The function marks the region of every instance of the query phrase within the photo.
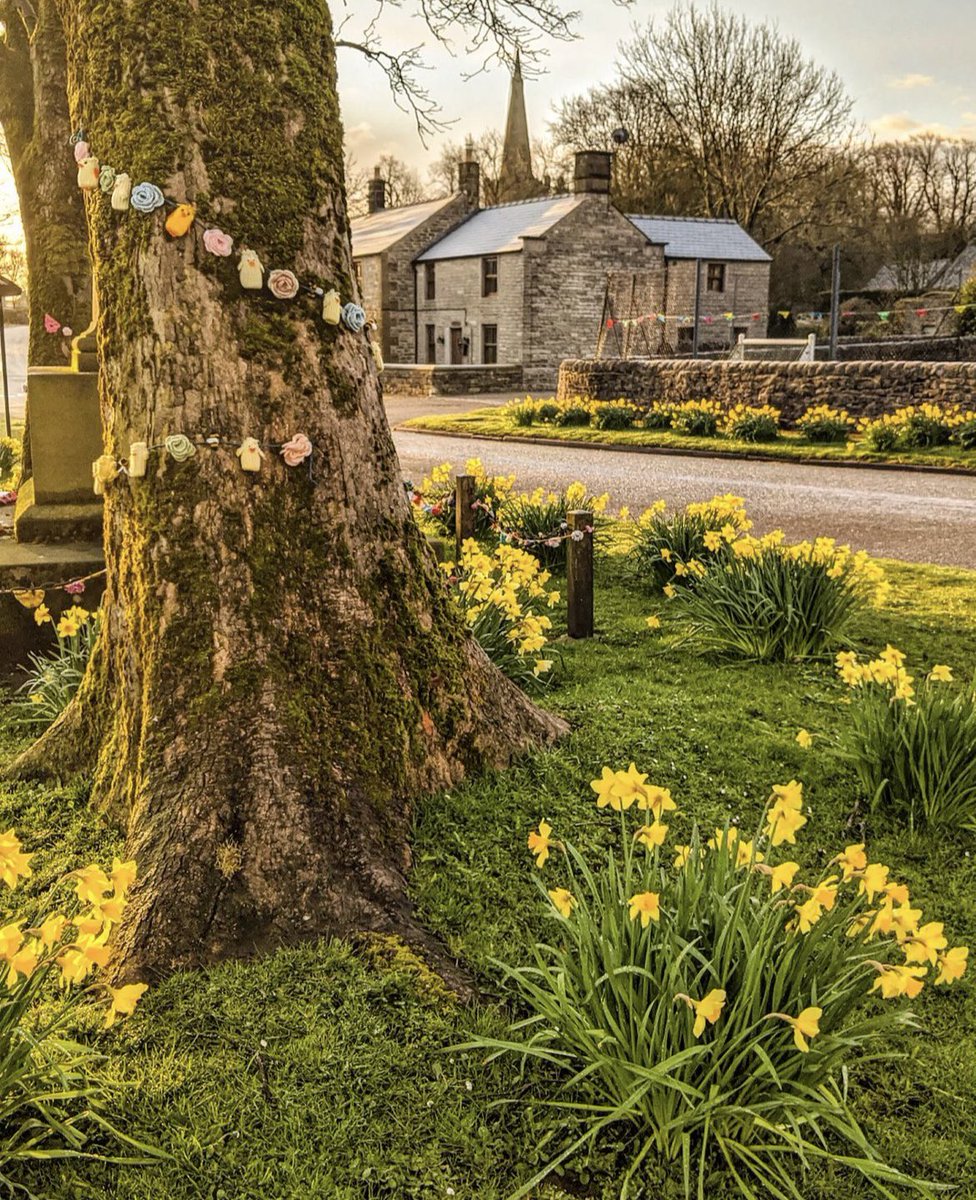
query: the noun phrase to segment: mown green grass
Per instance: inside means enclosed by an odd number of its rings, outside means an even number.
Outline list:
[[[502,1200],[574,1136],[572,1118],[544,1106],[557,1093],[551,1077],[451,1050],[474,1032],[501,1028],[497,978],[491,958],[517,959],[546,921],[533,888],[525,835],[542,816],[584,848],[596,849],[615,835],[610,821],[596,811],[588,784],[604,763],[623,767],[632,759],[675,795],[683,813],[672,821],[672,841],[684,841],[690,822],[755,821],[771,783],[802,778],[813,813],[796,850],[805,863],[823,862],[847,841],[867,839],[872,858],[888,862],[932,920],[944,920],[954,943],[976,942],[976,846],[972,837],[916,836],[865,816],[850,774],[830,757],[828,743],[845,718],[844,693],[830,666],[741,665],[703,656],[668,630],[668,605],[643,593],[615,557],[598,565],[598,638],[562,647],[558,684],[544,700],[570,720],[573,732],[559,747],[524,759],[507,773],[485,776],[417,804],[412,890],[422,917],[477,974],[486,1002],[466,1010],[446,1000],[421,971],[386,966],[345,945],[324,944],[285,951],[256,963],[179,976],[152,987],[135,1016],[109,1035],[97,1032],[94,1017],[80,1031],[105,1052],[113,1121],[173,1156],[159,1167],[113,1168],[79,1162],[37,1171],[30,1179],[38,1193],[59,1200],[86,1198],[417,1200],[446,1196]],[[926,989],[915,1006],[926,1030],[903,1041],[904,1060],[884,1067],[851,1064],[856,1110],[884,1155],[902,1169],[957,1186],[960,1200],[976,1195],[976,984],[971,975],[951,989]],[[976,669],[976,572],[892,564],[894,591],[889,607],[858,622],[857,643],[872,651],[894,642],[919,670],[946,661],[964,678]],[[65,870],[95,855],[109,857],[121,839],[87,808],[85,789],[1,785],[0,828],[16,825],[38,857],[30,892],[38,896]],[[567,1196],[607,1200],[618,1195],[623,1129],[537,1198]],[[806,1183],[809,1200],[862,1200],[873,1193],[854,1178],[817,1166]],[[660,1164],[650,1164],[635,1198],[678,1200],[678,1177]],[[736,1193],[718,1170],[705,1191],[710,1200],[729,1200]],[[814,750],[803,752],[793,740],[801,725],[816,735]],[[661,636],[648,633],[643,618],[652,611],[663,617]]]
[[[833,445],[820,445],[807,441],[800,433],[785,431],[773,442],[755,443],[724,437],[693,437],[672,432],[646,429],[602,430],[592,427],[564,427],[547,424],[516,426],[501,407],[490,407],[452,415],[448,414],[413,418],[403,423],[403,428],[522,440],[545,439],[630,448],[650,447],[678,452],[689,451],[737,457],[760,457],[786,460],[924,466],[955,470],[976,470],[976,453],[964,451],[956,445],[924,450],[899,450],[884,454],[872,451],[856,441]]]

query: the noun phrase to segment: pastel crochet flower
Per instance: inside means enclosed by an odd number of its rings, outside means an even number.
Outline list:
[[[218,228],[214,227],[206,229],[203,235],[203,243],[206,250],[216,256],[225,257],[229,256],[232,252],[234,242],[232,237]]]
[[[165,440],[165,449],[176,462],[183,462],[196,454],[196,447],[185,434],[176,434],[168,436]]]
[[[103,164],[100,169],[99,180],[99,188],[103,194],[111,194],[116,178],[116,171],[111,165]]]
[[[280,452],[285,464],[290,467],[298,466],[311,456],[313,448],[309,438],[303,433],[298,433],[282,446]]]
[[[342,321],[350,331],[357,333],[363,330],[367,322],[366,314],[362,307],[352,302],[348,302],[342,308],[341,313]]]
[[[130,204],[137,211],[148,215],[164,205],[165,201],[161,189],[155,184],[148,182],[141,182],[131,189]]]
[[[274,296],[279,299],[290,299],[295,297],[299,290],[299,281],[292,271],[285,269],[275,269],[270,271],[267,280],[267,286]]]

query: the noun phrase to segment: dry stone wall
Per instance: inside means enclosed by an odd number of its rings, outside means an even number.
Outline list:
[[[791,424],[809,407],[823,403],[841,407],[856,416],[876,416],[908,405],[929,402],[940,405],[957,404],[976,412],[976,364],[960,362],[829,362],[823,363],[719,362],[676,360],[602,360],[582,359],[564,361],[559,369],[558,398],[582,396],[592,399],[627,398],[646,405],[658,400],[672,402],[706,398],[716,400],[726,406],[770,404],[782,411],[784,423]]]

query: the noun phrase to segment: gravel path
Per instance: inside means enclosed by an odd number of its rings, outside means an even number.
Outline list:
[[[394,436],[405,477],[418,482],[432,465],[445,461],[461,464],[467,457],[479,457],[489,471],[516,474],[520,487],[559,486],[580,479],[596,492],[608,491],[615,506],[626,505],[637,512],[660,496],[678,505],[730,491],[744,497],[758,533],[780,527],[793,539],[826,534],[875,554],[906,560],[976,568],[976,477],[942,474],[644,454],[455,438],[399,430]],[[430,400],[418,403],[391,399],[386,407],[394,420],[434,409]],[[484,400],[450,405],[441,398],[436,408],[446,412],[486,405]]]

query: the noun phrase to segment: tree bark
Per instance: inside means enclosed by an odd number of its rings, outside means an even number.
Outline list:
[[[6,30],[0,53],[0,117],[20,201],[29,287],[29,362],[34,365],[65,365],[69,351],[69,340],[45,331],[43,318],[47,312],[78,334],[88,326],[91,316],[91,273],[84,205],[68,165],[71,160],[69,141],[73,130],[68,113],[64,34],[55,0],[36,0],[33,6],[13,0],[0,0],[0,17]]]
[[[424,942],[405,895],[411,803],[418,795],[455,784],[468,770],[507,763],[513,753],[556,737],[564,727],[503,678],[466,634],[409,510],[366,336],[323,323],[318,299],[240,292],[235,261],[206,253],[199,223],[185,239],[168,239],[159,214],[117,213],[94,193],[86,201],[100,308],[99,337],[103,415],[109,451],[124,460],[133,441],[155,444],[176,433],[225,439],[182,463],[153,451],[146,478],[107,484],[105,624],[96,680],[87,680],[85,706],[102,738],[92,799],[124,821],[141,874],[118,937],[119,978],[142,977],[319,935],[379,929]],[[172,200],[194,202],[205,225],[218,225],[262,259],[349,299],[354,293],[330,16],[321,0],[200,0],[175,10],[170,0],[64,1],[71,111],[102,163],[160,185]],[[300,431],[316,446],[311,470],[288,468],[270,448],[258,474],[244,473],[233,449],[246,437],[279,444]],[[67,146],[62,170],[75,172]]]

